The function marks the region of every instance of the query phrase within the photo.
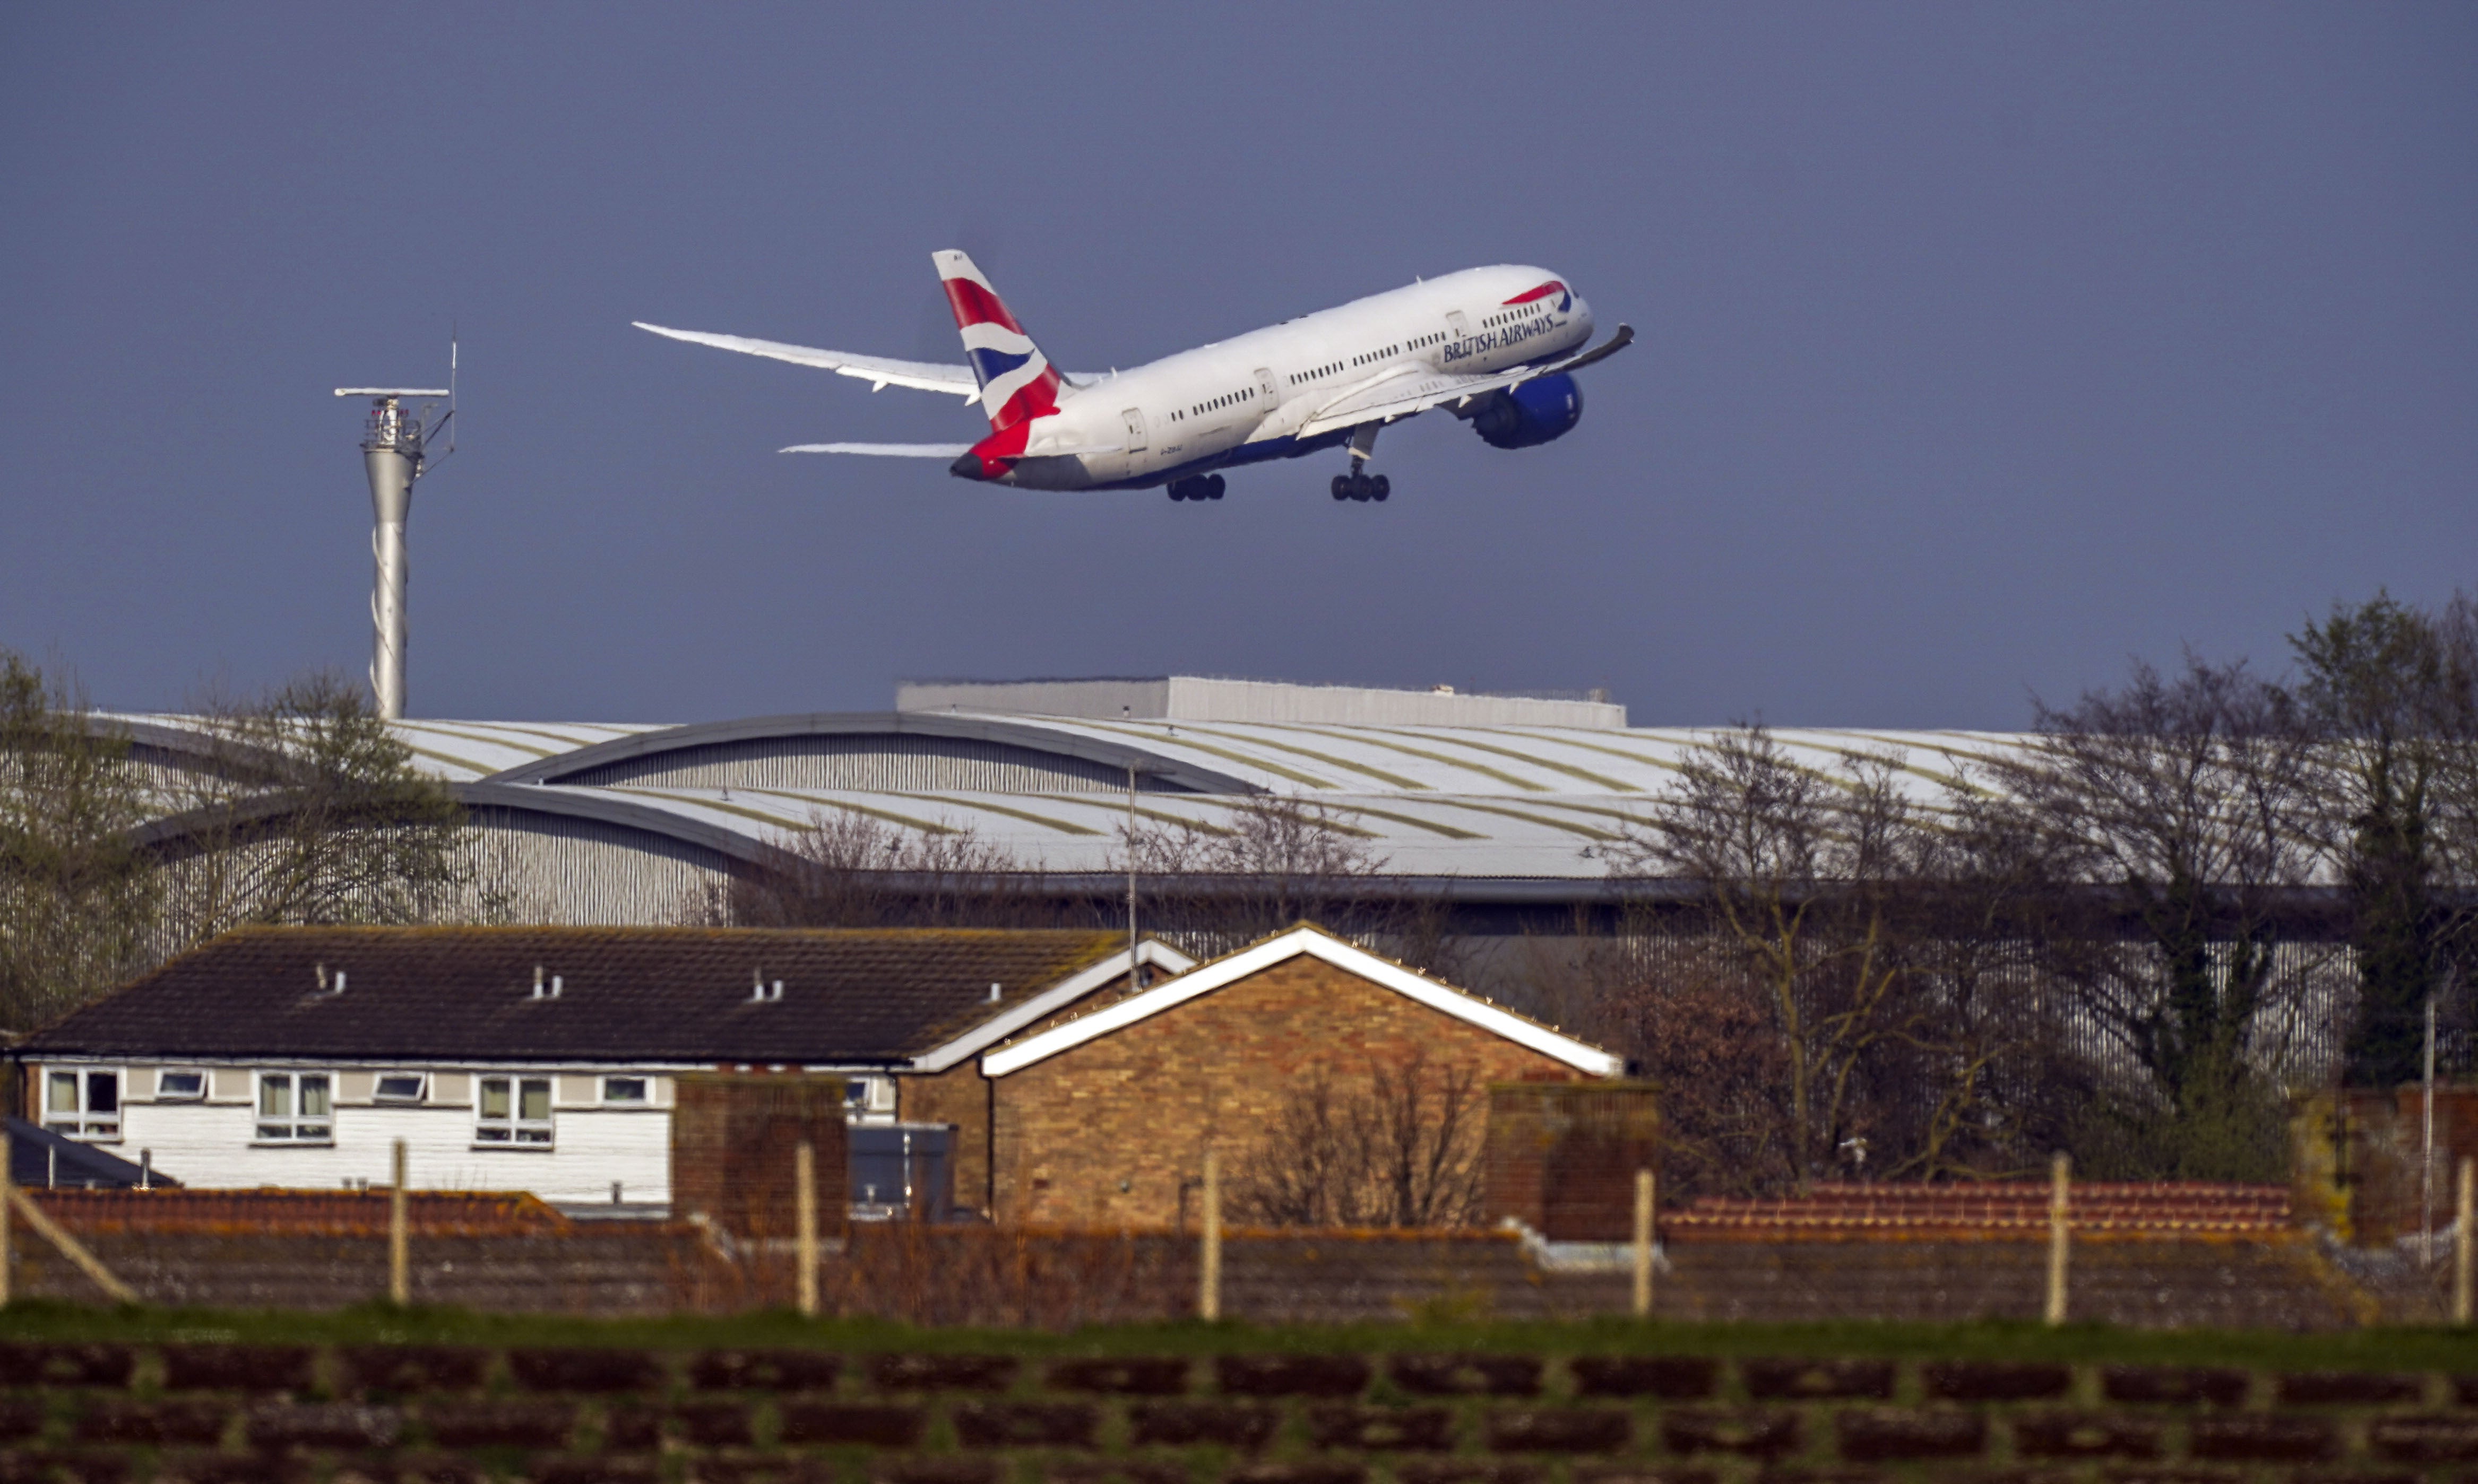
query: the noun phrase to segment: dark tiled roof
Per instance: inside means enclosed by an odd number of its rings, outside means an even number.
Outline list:
[[[987,1017],[989,986],[1001,984],[1007,1006],[1125,948],[1125,937],[1105,932],[948,930],[786,930],[460,928],[257,928],[226,934],[26,1040],[18,1051],[148,1059],[284,1057],[472,1061],[874,1062],[923,1051]],[[785,982],[781,1001],[751,1002],[752,974]],[[563,981],[559,998],[532,998],[536,966]],[[318,966],[346,976],[343,994],[320,993]]]

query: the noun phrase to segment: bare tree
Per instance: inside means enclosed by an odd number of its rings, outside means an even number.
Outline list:
[[[1025,888],[1028,879],[1004,849],[966,828],[923,833],[853,809],[814,810],[806,826],[778,840],[781,858],[774,866],[745,870],[690,904],[683,918],[696,924],[765,927],[1012,926],[1050,925],[1063,909]]]
[[[1776,1129],[1757,1134],[1746,1121],[1763,1113],[1765,1099],[1732,1092],[1728,1117],[1706,1134],[1725,1146],[1775,1149],[1797,1188],[1827,1172],[1843,1144],[1883,1137],[1866,1119],[1867,1111],[1931,1085],[1960,1095],[1943,1071],[1959,1053],[1949,1008],[1928,994],[1916,961],[1918,893],[1927,871],[1933,833],[1900,786],[1899,759],[1861,756],[1828,773],[1796,762],[1757,724],[1724,732],[1687,754],[1678,788],[1655,802],[1651,819],[1612,851],[1615,873],[1664,878],[1686,886],[1708,935],[1690,954],[1688,979],[1695,1001],[1732,1024],[1761,1017],[1781,1081]],[[1636,1012],[1672,1026],[1677,1018],[1637,998]],[[1740,1056],[1752,1068],[1767,1059]]]
[[[481,884],[463,841],[464,813],[446,785],[421,772],[360,688],[331,674],[313,674],[256,698],[210,700],[200,723],[210,756],[171,787],[174,817],[149,829],[165,864],[164,946],[175,950],[243,923],[410,923],[468,912]]]
[[[2003,821],[2044,854],[2047,876],[2083,889],[2055,898],[2063,917],[2048,925],[2043,967],[2086,1019],[2139,1071],[2144,1083],[2097,1112],[2116,1121],[2113,1158],[2123,1173],[2221,1178],[2276,1176],[2282,1153],[2275,1094],[2258,1064],[2278,1064],[2286,1048],[2260,1041],[2269,1017],[2298,986],[2278,972],[2279,897],[2312,879],[2317,859],[2311,745],[2287,696],[2238,666],[2214,667],[2189,656],[2184,672],[2170,678],[2138,662],[2124,688],[2086,693],[2069,709],[2038,708],[2038,732],[2027,753],[1997,766]]]
[[[1132,853],[1148,918],[1205,957],[1226,952],[1309,919],[1435,974],[1451,978],[1459,947],[1448,928],[1449,903],[1442,897],[1407,897],[1384,879],[1389,862],[1354,814],[1298,796],[1245,799],[1206,821],[1180,819],[1140,824],[1131,838],[1122,829],[1122,849]]]
[[[1400,1063],[1372,1062],[1363,1084],[1344,1089],[1322,1067],[1292,1090],[1257,1145],[1245,1155],[1234,1171],[1232,1212],[1240,1221],[1270,1226],[1440,1228],[1473,1225],[1479,1218],[1486,1110],[1477,1069],[1457,1064],[1435,1064],[1417,1048]]]
[[[26,1030],[92,998],[144,967],[159,903],[158,881],[130,836],[149,812],[138,772],[130,766],[128,738],[96,718],[64,682],[50,680],[17,654],[0,649],[0,1027]]]

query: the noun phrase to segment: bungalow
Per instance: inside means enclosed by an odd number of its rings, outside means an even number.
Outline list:
[[[250,928],[221,936],[14,1046],[29,1119],[61,1137],[148,1160],[190,1188],[327,1187],[388,1183],[394,1141],[408,1143],[411,1184],[429,1189],[530,1191],[551,1201],[661,1208],[671,1200],[672,1110],[678,1077],[695,1072],[822,1072],[845,1076],[849,1123],[905,1146],[945,1142],[949,1119],[923,1125],[898,1085],[968,1064],[988,1047],[1125,987],[1129,954],[1123,935],[1058,931],[830,931],[458,927],[448,928]],[[1150,940],[1138,948],[1147,977],[1179,974],[1194,961]],[[967,1179],[987,1181],[977,1151],[969,1153]],[[853,1195],[874,1185],[855,1165]]]

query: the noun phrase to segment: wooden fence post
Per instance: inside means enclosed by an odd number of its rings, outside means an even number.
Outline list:
[[[1636,1171],[1634,1197],[1632,1262],[1632,1312],[1637,1319],[1648,1319],[1652,1314],[1653,1293],[1655,1174],[1647,1169]]]
[[[2051,1326],[2061,1325],[2065,1321],[2067,1309],[2067,1281],[2069,1247],[2069,1225],[2068,1221],[2070,1157],[2060,1151],[2053,1160],[2050,1218],[2050,1236],[2044,1314],[2045,1323]]]
[[[1217,1153],[1209,1148],[1203,1155],[1202,1179],[1202,1228],[1198,1313],[1201,1319],[1211,1321],[1221,1318],[1222,1254],[1221,1197]]]
[[[2464,1325],[2470,1323],[2473,1316],[2473,1244],[2478,1244],[2478,1233],[2473,1233],[2473,1218],[2478,1218],[2478,1160],[2464,1158],[2458,1163],[2454,1245],[2453,1322]]]
[[[389,1218],[389,1276],[391,1303],[399,1308],[410,1306],[408,1157],[407,1142],[399,1137],[392,1143],[392,1165]]]
[[[805,1138],[797,1144],[796,1151],[796,1259],[797,1266],[797,1308],[802,1317],[814,1318],[819,1312],[818,1224],[814,1144]]]

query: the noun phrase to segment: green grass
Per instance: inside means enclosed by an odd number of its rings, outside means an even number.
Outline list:
[[[33,1300],[0,1311],[0,1340],[332,1344],[580,1345],[649,1347],[802,1346],[857,1351],[971,1351],[1024,1354],[1204,1354],[1280,1351],[1349,1352],[1473,1351],[2035,1359],[2071,1362],[2232,1366],[2277,1370],[2478,1371],[2478,1332],[2391,1327],[2306,1335],[2258,1331],[2142,1331],[2093,1325],[2041,1326],[2019,1322],[1741,1324],[1639,1323],[1615,1318],[1568,1322],[1463,1321],[1275,1326],[1190,1321],[1100,1327],[1069,1332],[952,1328],[922,1329],[875,1320],[805,1321],[782,1311],[739,1316],[602,1320],[370,1306],[327,1313],[97,1308]]]

